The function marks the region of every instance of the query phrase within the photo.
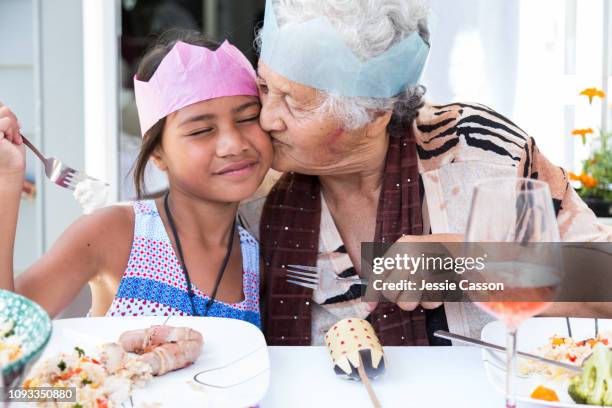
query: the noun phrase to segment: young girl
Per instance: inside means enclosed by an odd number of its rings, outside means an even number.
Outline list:
[[[268,135],[260,128],[258,120],[260,109],[253,68],[242,54],[227,42],[217,46],[194,34],[187,34],[178,41],[161,43],[144,56],[134,80],[143,144],[135,169],[136,188],[142,198],[144,170],[149,159],[168,174],[169,191],[158,199],[133,202],[133,206],[112,206],[83,217],[70,226],[46,254],[13,282],[12,256],[21,188],[23,184],[25,156],[17,119],[9,109],[0,104],[0,199],[3,209],[0,213],[0,287],[18,292],[39,303],[53,316],[72,301],[86,282],[90,283],[93,298],[91,312],[92,316],[175,315],[221,316],[242,319],[260,326],[258,242],[235,222],[238,202],[254,193],[271,165],[272,147]]]

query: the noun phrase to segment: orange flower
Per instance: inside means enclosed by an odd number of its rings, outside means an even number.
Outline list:
[[[586,143],[586,135],[589,134],[593,134],[594,132],[592,128],[587,128],[585,129],[575,129],[572,131],[572,135],[577,136],[581,136],[581,140],[583,145],[587,144]]]
[[[570,171],[569,174],[569,179],[575,181],[581,181],[582,179],[581,175],[577,175],[574,173]]]
[[[583,176],[581,181],[583,185],[587,188],[592,188],[596,187],[598,183],[597,179],[596,179],[591,176],[585,174],[581,175]]]
[[[592,188],[596,187],[598,183],[597,179],[596,179],[589,175],[583,172],[579,176],[572,172],[569,172],[569,179],[572,180],[576,181],[580,181],[584,187],[588,188]]]
[[[591,87],[593,88],[588,88],[581,91],[579,95],[584,95],[588,97],[589,99],[589,103],[592,103],[593,98],[595,97],[599,97],[602,99],[606,98],[605,97],[605,92],[602,90],[595,88],[597,87]]]
[[[576,136],[577,135],[584,137],[588,134],[593,134],[594,132],[592,128],[588,128],[584,129],[574,129],[571,134]]]

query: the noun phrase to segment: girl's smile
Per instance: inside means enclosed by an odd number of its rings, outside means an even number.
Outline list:
[[[215,175],[227,177],[231,179],[242,179],[251,176],[255,171],[257,166],[259,166],[259,161],[255,160],[250,160],[241,160],[237,162],[231,163],[223,167],[218,171],[214,173]]]

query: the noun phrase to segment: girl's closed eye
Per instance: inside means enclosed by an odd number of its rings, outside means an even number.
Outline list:
[[[214,129],[215,128],[209,127],[207,128],[197,129],[197,130],[187,133],[186,136],[197,136],[211,133]]]
[[[244,118],[239,119],[237,122],[240,123],[244,123],[255,122],[259,120],[260,114],[258,113],[256,114],[250,115]]]

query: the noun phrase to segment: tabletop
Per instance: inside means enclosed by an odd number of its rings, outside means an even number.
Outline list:
[[[504,399],[488,381],[481,357],[481,350],[474,347],[454,346],[456,347],[384,347],[388,365],[385,374],[372,382],[375,391],[383,407],[423,408],[456,407],[485,408],[504,407]],[[337,376],[333,371],[329,355],[325,347],[277,347],[269,347],[271,367],[270,388],[260,406],[264,408],[287,407],[335,407],[368,408],[372,406],[365,389],[359,382],[347,380]]]

